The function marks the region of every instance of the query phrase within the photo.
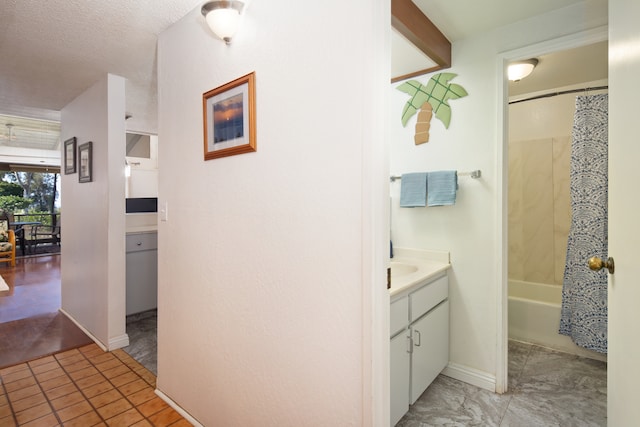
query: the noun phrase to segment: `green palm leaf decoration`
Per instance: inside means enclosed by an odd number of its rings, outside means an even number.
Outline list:
[[[431,110],[440,121],[448,128],[451,120],[451,108],[448,102],[451,99],[457,99],[468,95],[465,89],[460,85],[448,82],[457,75],[453,73],[440,73],[431,77],[426,86],[415,80],[410,80],[400,85],[397,89],[410,95],[411,99],[406,103],[402,113],[402,123],[405,127],[409,119],[419,111],[422,110],[426,113],[425,117],[418,116],[418,122],[416,125],[416,144],[428,141],[428,134],[429,122],[431,118]],[[426,134],[426,138],[423,142],[418,142],[418,133]]]

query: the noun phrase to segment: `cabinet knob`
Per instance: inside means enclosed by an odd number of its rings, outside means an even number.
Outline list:
[[[137,242],[136,244],[137,246],[141,246],[142,244],[142,242]]]

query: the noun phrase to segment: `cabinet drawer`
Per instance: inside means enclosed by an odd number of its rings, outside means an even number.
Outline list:
[[[394,336],[397,332],[405,328],[408,324],[409,315],[408,302],[408,297],[404,297],[390,304],[390,336]]]
[[[413,293],[409,295],[410,301],[410,321],[412,322],[419,318],[448,297],[448,278],[446,275],[426,285]]]
[[[128,234],[126,237],[126,253],[131,252],[149,250],[153,250],[157,249],[157,233],[153,232],[154,233],[142,233]]]

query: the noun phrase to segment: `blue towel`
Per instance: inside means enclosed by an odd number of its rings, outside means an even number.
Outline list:
[[[427,182],[427,206],[442,206],[455,204],[456,198],[456,192],[458,187],[457,180],[457,171],[436,171],[434,172],[429,172]]]
[[[427,186],[427,172],[421,172],[419,173],[413,173],[403,174],[401,180],[401,184],[400,207],[422,207],[426,206]]]

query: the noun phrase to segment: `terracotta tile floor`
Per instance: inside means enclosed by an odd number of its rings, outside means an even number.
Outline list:
[[[155,376],[122,350],[105,353],[95,343],[78,348],[58,353],[0,370],[0,426],[137,426],[192,426],[180,414],[155,395]]]

